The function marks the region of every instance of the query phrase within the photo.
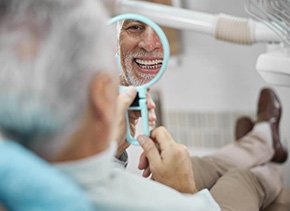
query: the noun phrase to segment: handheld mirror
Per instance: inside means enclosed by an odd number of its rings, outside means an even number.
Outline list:
[[[143,135],[149,136],[148,111],[146,103],[146,97],[147,89],[150,87],[160,79],[167,67],[169,58],[169,45],[166,37],[162,29],[155,23],[151,20],[143,16],[135,14],[123,14],[112,18],[109,22],[109,24],[117,24],[118,42],[118,52],[116,56],[120,70],[121,82],[122,86],[120,88],[121,92],[129,86],[135,86],[137,90],[137,96],[133,104],[128,108],[131,110],[140,111],[142,120],[143,131]],[[139,145],[137,139],[131,135],[128,115],[128,111],[126,114],[127,127],[127,136],[126,138],[129,143],[135,145]]]

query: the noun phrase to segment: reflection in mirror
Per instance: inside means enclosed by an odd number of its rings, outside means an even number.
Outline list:
[[[157,74],[162,66],[163,58],[163,50],[161,42],[159,37],[156,33],[151,27],[144,23],[137,20],[125,20],[120,23],[119,36],[119,51],[121,66],[122,66],[121,81],[122,85],[127,85],[140,86],[146,84],[152,80]]]

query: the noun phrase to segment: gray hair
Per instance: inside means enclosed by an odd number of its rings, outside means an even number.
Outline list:
[[[59,149],[61,143],[59,137],[76,127],[87,105],[88,87],[92,78],[99,70],[112,69],[113,50],[110,45],[113,39],[109,30],[106,25],[107,17],[103,7],[93,0],[0,0],[0,66],[0,128],[6,136],[21,143],[27,147],[40,152],[49,145]],[[24,45],[21,49],[28,57],[23,56],[17,47],[19,43]],[[31,45],[31,38],[36,46]],[[28,48],[24,47],[28,42]]]

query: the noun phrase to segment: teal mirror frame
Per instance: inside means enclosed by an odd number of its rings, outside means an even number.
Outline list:
[[[169,60],[170,54],[170,50],[168,41],[166,36],[162,29],[154,22],[150,19],[144,16],[138,14],[130,13],[126,13],[114,17],[109,20],[108,25],[110,25],[127,19],[131,19],[139,21],[144,23],[151,27],[156,33],[159,37],[163,48],[163,60],[162,65],[159,71],[153,79],[147,83],[136,87],[138,98],[139,96],[139,106],[129,107],[128,111],[129,110],[137,110],[141,112],[142,121],[143,127],[143,135],[147,136],[151,135],[150,134],[148,119],[148,113],[146,96],[147,90],[150,87],[158,81],[164,73],[167,68]],[[130,130],[130,125],[129,121],[128,112],[126,112],[126,138],[127,142],[135,146],[139,146],[137,139],[132,136]],[[123,92],[127,87],[125,86],[120,86],[120,92]],[[117,59],[118,63],[118,67],[122,67],[120,63],[120,59]]]

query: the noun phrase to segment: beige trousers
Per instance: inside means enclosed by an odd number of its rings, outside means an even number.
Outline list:
[[[277,196],[281,190],[282,184],[282,177],[279,167],[275,164],[269,162],[272,157],[274,152],[272,147],[271,132],[270,127],[268,123],[260,123],[255,126],[251,133],[248,134],[240,140],[222,148],[212,155],[201,158],[196,157],[192,157],[192,161],[195,179],[198,190],[208,188],[223,211],[257,211],[269,205]]]

